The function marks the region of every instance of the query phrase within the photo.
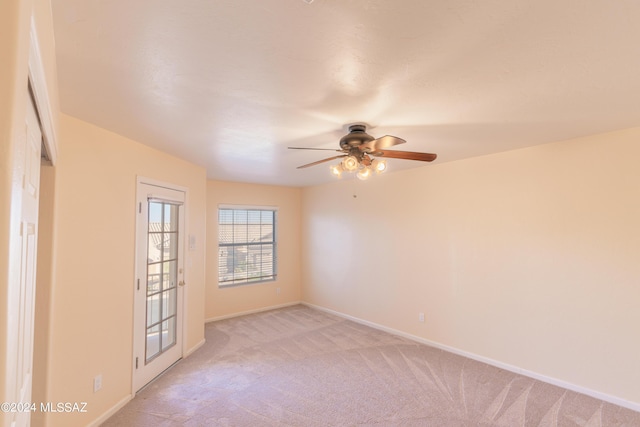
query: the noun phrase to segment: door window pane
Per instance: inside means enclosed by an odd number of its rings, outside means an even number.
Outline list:
[[[149,202],[149,206],[148,207],[149,211],[149,215],[148,222],[150,232],[157,232],[162,230],[160,225],[162,221],[162,203],[153,202]]]
[[[174,261],[169,261],[163,262],[163,281],[162,290],[173,288],[176,286],[177,276],[177,260],[172,260]]]
[[[175,317],[171,317],[162,323],[162,351],[164,351],[171,347],[175,344]]]
[[[167,237],[167,243],[168,249],[167,247],[165,259],[169,260],[173,260],[177,259],[178,255],[178,236],[177,232],[170,232]]]
[[[162,261],[162,256],[161,258],[162,252],[161,250],[162,246],[162,233],[149,232],[148,237],[148,261],[153,262]]]
[[[147,362],[148,361],[160,353],[160,325],[157,325],[147,329],[146,357]]]
[[[163,220],[164,224],[164,232],[178,232],[178,205],[166,204],[164,206],[164,216]]]
[[[163,312],[167,318],[176,314],[176,288],[174,288],[163,292],[162,296]]]
[[[160,298],[161,294],[157,294],[147,298],[147,325],[152,325],[158,323],[160,320],[160,309],[161,311],[160,302]]]
[[[147,294],[149,295],[159,291],[160,289],[162,276],[161,273],[161,263],[154,263],[152,264],[148,264],[147,285]]]

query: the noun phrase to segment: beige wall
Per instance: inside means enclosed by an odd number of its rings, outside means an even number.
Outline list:
[[[207,185],[207,276],[206,319],[214,319],[237,313],[247,312],[300,301],[300,249],[301,245],[300,228],[300,215],[301,189],[294,188],[214,181],[209,181]],[[269,206],[277,206],[278,277],[276,281],[220,289],[217,282],[218,266],[218,241],[217,210],[219,204],[227,204]],[[275,291],[280,287],[280,295]]]
[[[51,314],[51,346],[49,354],[47,402],[87,402],[89,412],[85,414],[47,414],[47,420],[50,426],[82,426],[102,415],[131,393],[136,179],[138,175],[188,188],[188,199],[186,223],[187,233],[195,235],[199,241],[204,241],[206,223],[206,174],[204,169],[76,119],[62,114],[60,132],[60,155],[55,177],[54,230],[55,235],[54,246],[55,259]],[[205,246],[199,244],[195,251],[187,251],[185,267],[188,283],[186,303],[186,347],[191,350],[204,339]],[[93,377],[99,374],[103,375],[103,389],[93,394]]]
[[[45,73],[45,81],[47,93],[51,106],[51,112],[53,121],[52,126],[57,127],[59,120],[59,99],[55,43],[51,5],[51,0],[33,0],[33,19],[36,26],[35,32],[38,38],[38,44],[42,63]]]
[[[303,300],[399,331],[634,403],[640,405],[640,341],[637,334],[640,323],[640,167],[640,128],[574,140],[383,175],[366,182],[338,182],[303,190]],[[426,323],[418,323],[418,312],[426,313]]]

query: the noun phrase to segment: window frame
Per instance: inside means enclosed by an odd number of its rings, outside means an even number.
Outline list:
[[[218,249],[218,288],[222,289],[240,286],[250,285],[273,282],[277,280],[278,272],[277,274],[278,255],[277,257],[278,239],[277,235],[278,227],[278,208],[274,206],[236,205],[220,204],[217,209]],[[230,248],[247,246],[258,246],[262,248],[263,245],[270,245],[272,249],[271,260],[271,274],[267,275],[262,275],[254,279],[248,277],[236,277],[236,272],[232,273],[233,279],[221,280],[225,277],[221,273],[223,266],[222,257],[228,257],[228,252],[223,254],[223,248]],[[235,224],[235,213],[244,211],[248,216],[250,211],[269,212],[272,214],[272,222],[271,226],[272,238],[270,241],[262,241],[262,236],[260,236],[261,242],[250,242],[249,237],[248,226],[251,225],[249,219],[244,223]],[[247,238],[243,241],[236,241],[234,235],[232,243],[221,243],[221,211],[232,211],[233,225],[247,225]],[[259,225],[264,225],[261,218]],[[262,252],[260,256],[262,264]],[[235,269],[235,257],[234,259],[234,271]],[[249,254],[244,255],[248,258]]]

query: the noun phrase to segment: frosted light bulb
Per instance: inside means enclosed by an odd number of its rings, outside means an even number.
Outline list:
[[[387,164],[385,159],[374,159],[372,162],[372,167],[375,171],[375,172],[379,174],[385,172],[387,168]]]
[[[365,180],[372,176],[372,169],[368,167],[364,167],[358,171],[356,175],[360,180]]]
[[[342,168],[347,171],[349,172],[353,172],[357,170],[359,163],[356,157],[352,156],[347,156],[342,162]]]
[[[332,165],[330,168],[331,173],[335,176],[339,178],[340,178],[343,171],[341,164],[336,164],[338,165]]]

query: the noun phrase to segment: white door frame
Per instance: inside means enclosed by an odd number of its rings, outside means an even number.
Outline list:
[[[132,376],[131,383],[132,397],[139,390],[141,386],[136,379],[136,363],[144,363],[144,354],[138,354],[140,351],[136,342],[139,338],[140,331],[135,330],[139,323],[135,319],[145,315],[137,310],[136,297],[138,290],[138,280],[140,280],[140,288],[143,288],[146,283],[147,271],[140,271],[140,263],[139,244],[142,243],[146,249],[147,241],[140,242],[140,237],[138,221],[138,202],[141,201],[141,185],[154,186],[184,193],[184,199],[182,213],[184,220],[183,226],[185,230],[179,238],[179,242],[182,246],[182,260],[183,272],[181,278],[185,283],[188,283],[188,277],[186,265],[186,240],[188,225],[188,188],[150,178],[138,176],[136,187],[136,234],[135,243],[136,251],[134,285],[133,283],[134,295],[133,302],[134,308],[132,354]],[[186,335],[187,327],[185,311],[189,286],[180,286],[179,292],[183,295],[179,300],[181,316],[179,333],[182,339],[179,348],[180,359],[186,354]]]
[[[8,308],[9,329],[7,335],[7,366],[10,371],[5,379],[5,387],[9,394],[6,401],[20,404],[32,401],[34,332],[38,229],[40,182],[40,159],[42,143],[42,136],[35,103],[29,98],[26,107],[25,130],[24,135],[18,142],[16,159],[23,165],[16,170],[22,174],[20,196],[13,198],[12,203],[19,202],[19,244],[19,252],[15,261],[18,265],[19,277],[9,282],[8,297],[9,301]],[[30,426],[30,412],[19,409],[8,411],[8,422],[12,427]]]
[[[57,162],[58,153],[57,134],[57,130],[56,123],[53,119],[53,115],[51,107],[51,103],[47,87],[46,76],[42,60],[34,18],[32,15],[30,32],[29,71],[29,77],[36,107],[40,121],[44,145],[48,159],[54,167]]]

